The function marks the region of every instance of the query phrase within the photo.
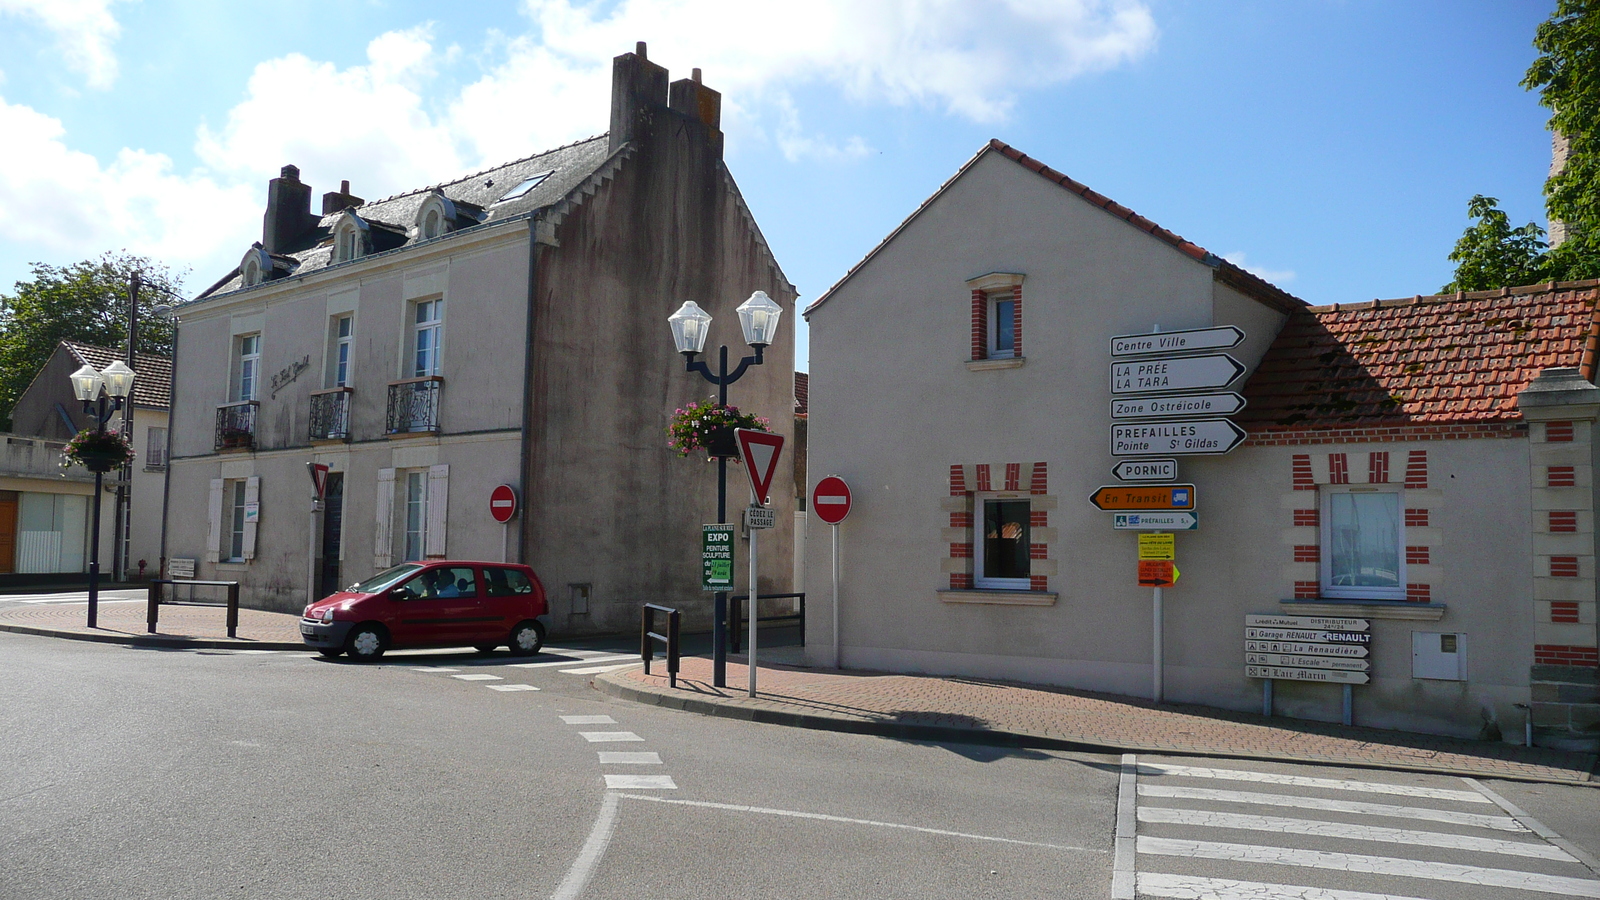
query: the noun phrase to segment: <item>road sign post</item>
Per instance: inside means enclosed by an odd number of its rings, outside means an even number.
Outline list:
[[[1371,631],[1369,619],[1324,616],[1248,615],[1245,622],[1245,645],[1246,677],[1263,679],[1263,715],[1272,716],[1272,686],[1274,679],[1340,684],[1342,696],[1342,722],[1347,725],[1353,724],[1353,685],[1369,683]]]
[[[748,591],[747,611],[748,625],[747,658],[748,696],[756,697],[757,685],[758,559],[758,536],[761,530],[772,527],[772,510],[764,510],[785,440],[782,435],[747,429],[735,429],[735,433],[751,488],[751,507],[746,516],[749,538]],[[766,515],[757,515],[756,510],[763,510]]]
[[[840,665],[839,605],[839,525],[849,514],[852,504],[852,495],[846,482],[838,476],[831,475],[818,482],[812,493],[811,506],[821,520],[830,525],[832,534],[832,666],[837,669]]]
[[[489,504],[491,516],[502,525],[502,562],[509,562],[509,523],[519,512],[519,498],[515,489],[511,485],[501,484],[492,490]]]

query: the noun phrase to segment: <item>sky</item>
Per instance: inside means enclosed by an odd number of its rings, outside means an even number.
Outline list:
[[[1315,305],[1434,293],[1452,277],[1448,253],[1468,223],[1466,204],[1475,193],[1498,197],[1514,224],[1545,222],[1541,191],[1551,155],[1546,110],[1518,84],[1534,56],[1532,32],[1554,10],[1554,0],[836,0],[772,3],[749,0],[484,0],[459,5],[392,0],[277,0],[267,5],[185,0],[0,0],[0,294],[42,262],[60,266],[118,249],[150,256],[184,273],[191,295],[228,273],[260,233],[267,181],[292,162],[318,195],[348,178],[353,193],[374,200],[606,131],[611,59],[642,40],[675,80],[696,66],[723,96],[727,163],[803,306],[815,300],[993,137],[999,139]],[[804,321],[795,322],[798,366],[807,367]]]

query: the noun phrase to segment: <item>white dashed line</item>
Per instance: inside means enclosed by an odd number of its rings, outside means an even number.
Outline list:
[[[670,776],[622,775],[614,774],[605,774],[605,780],[607,789],[647,789],[676,790],[677,786]]]
[[[1369,841],[1548,859],[1571,862],[1575,859],[1558,848],[1542,843],[1511,841],[1454,834],[1288,818],[1248,815],[1191,809],[1146,807],[1138,810],[1137,816],[1139,823],[1166,824],[1309,835],[1340,839]]]
[[[1483,804],[1492,802],[1475,791],[1456,790],[1320,778],[1292,775],[1161,764],[1143,763],[1139,765],[1139,774],[1153,776],[1171,776],[1252,782],[1334,790],[1382,794]]]
[[[611,656],[590,658],[569,658],[552,661],[508,664],[510,667],[526,669],[580,665],[585,663],[604,662],[627,659],[640,659],[637,654]]]
[[[447,667],[416,667],[413,671],[425,673],[451,673],[460,671],[459,669]]]
[[[637,661],[616,665],[590,666],[581,668],[565,669],[558,670],[562,673],[584,675],[605,673],[643,665],[642,661]]]
[[[1137,880],[1138,892],[1143,895],[1181,900],[1420,900],[1416,898],[1395,895],[1234,880],[1153,873],[1140,873]]]
[[[643,738],[632,732],[580,732],[581,737],[590,742],[628,742],[643,741]]]
[[[1501,831],[1523,833],[1527,830],[1513,818],[1473,814],[1427,808],[1333,800],[1278,794],[1233,791],[1163,785],[1138,784],[1138,796],[1177,799],[1203,800],[1273,806],[1423,820],[1496,829]]]
[[[503,680],[501,676],[484,673],[468,673],[466,674],[455,674],[451,676],[452,678],[465,681],[496,681]]]
[[[559,717],[565,724],[574,725],[616,724],[615,720],[609,715],[563,715]]]
[[[1334,852],[1277,847],[1149,837],[1138,837],[1137,853],[1144,854],[1283,865],[1329,870],[1398,876],[1548,893],[1576,897],[1600,898],[1600,881],[1511,870]]]
[[[506,684],[502,685],[494,684],[483,685],[492,690],[504,692],[539,691],[538,687],[526,684]]]
[[[634,752],[598,751],[599,763],[603,765],[658,765],[662,764],[659,754],[655,752]]]

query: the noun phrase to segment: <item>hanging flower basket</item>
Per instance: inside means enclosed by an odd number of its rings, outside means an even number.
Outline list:
[[[117,431],[98,432],[94,430],[85,430],[74,436],[62,450],[61,468],[65,469],[75,465],[82,466],[92,472],[102,474],[125,465],[134,460],[135,452],[130,441]]]
[[[766,418],[741,412],[737,407],[718,405],[713,397],[676,410],[669,427],[669,446],[684,457],[698,452],[705,453],[709,461],[719,457],[738,458],[739,454],[734,429],[768,430],[769,422]]]

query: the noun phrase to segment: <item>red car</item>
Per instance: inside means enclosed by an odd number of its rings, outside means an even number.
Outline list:
[[[398,565],[306,607],[300,627],[303,640],[329,659],[347,652],[353,661],[373,661],[390,649],[473,646],[485,653],[506,645],[516,655],[533,655],[541,650],[547,630],[537,618],[549,613],[544,588],[531,568],[519,564],[460,561],[433,561]]]

